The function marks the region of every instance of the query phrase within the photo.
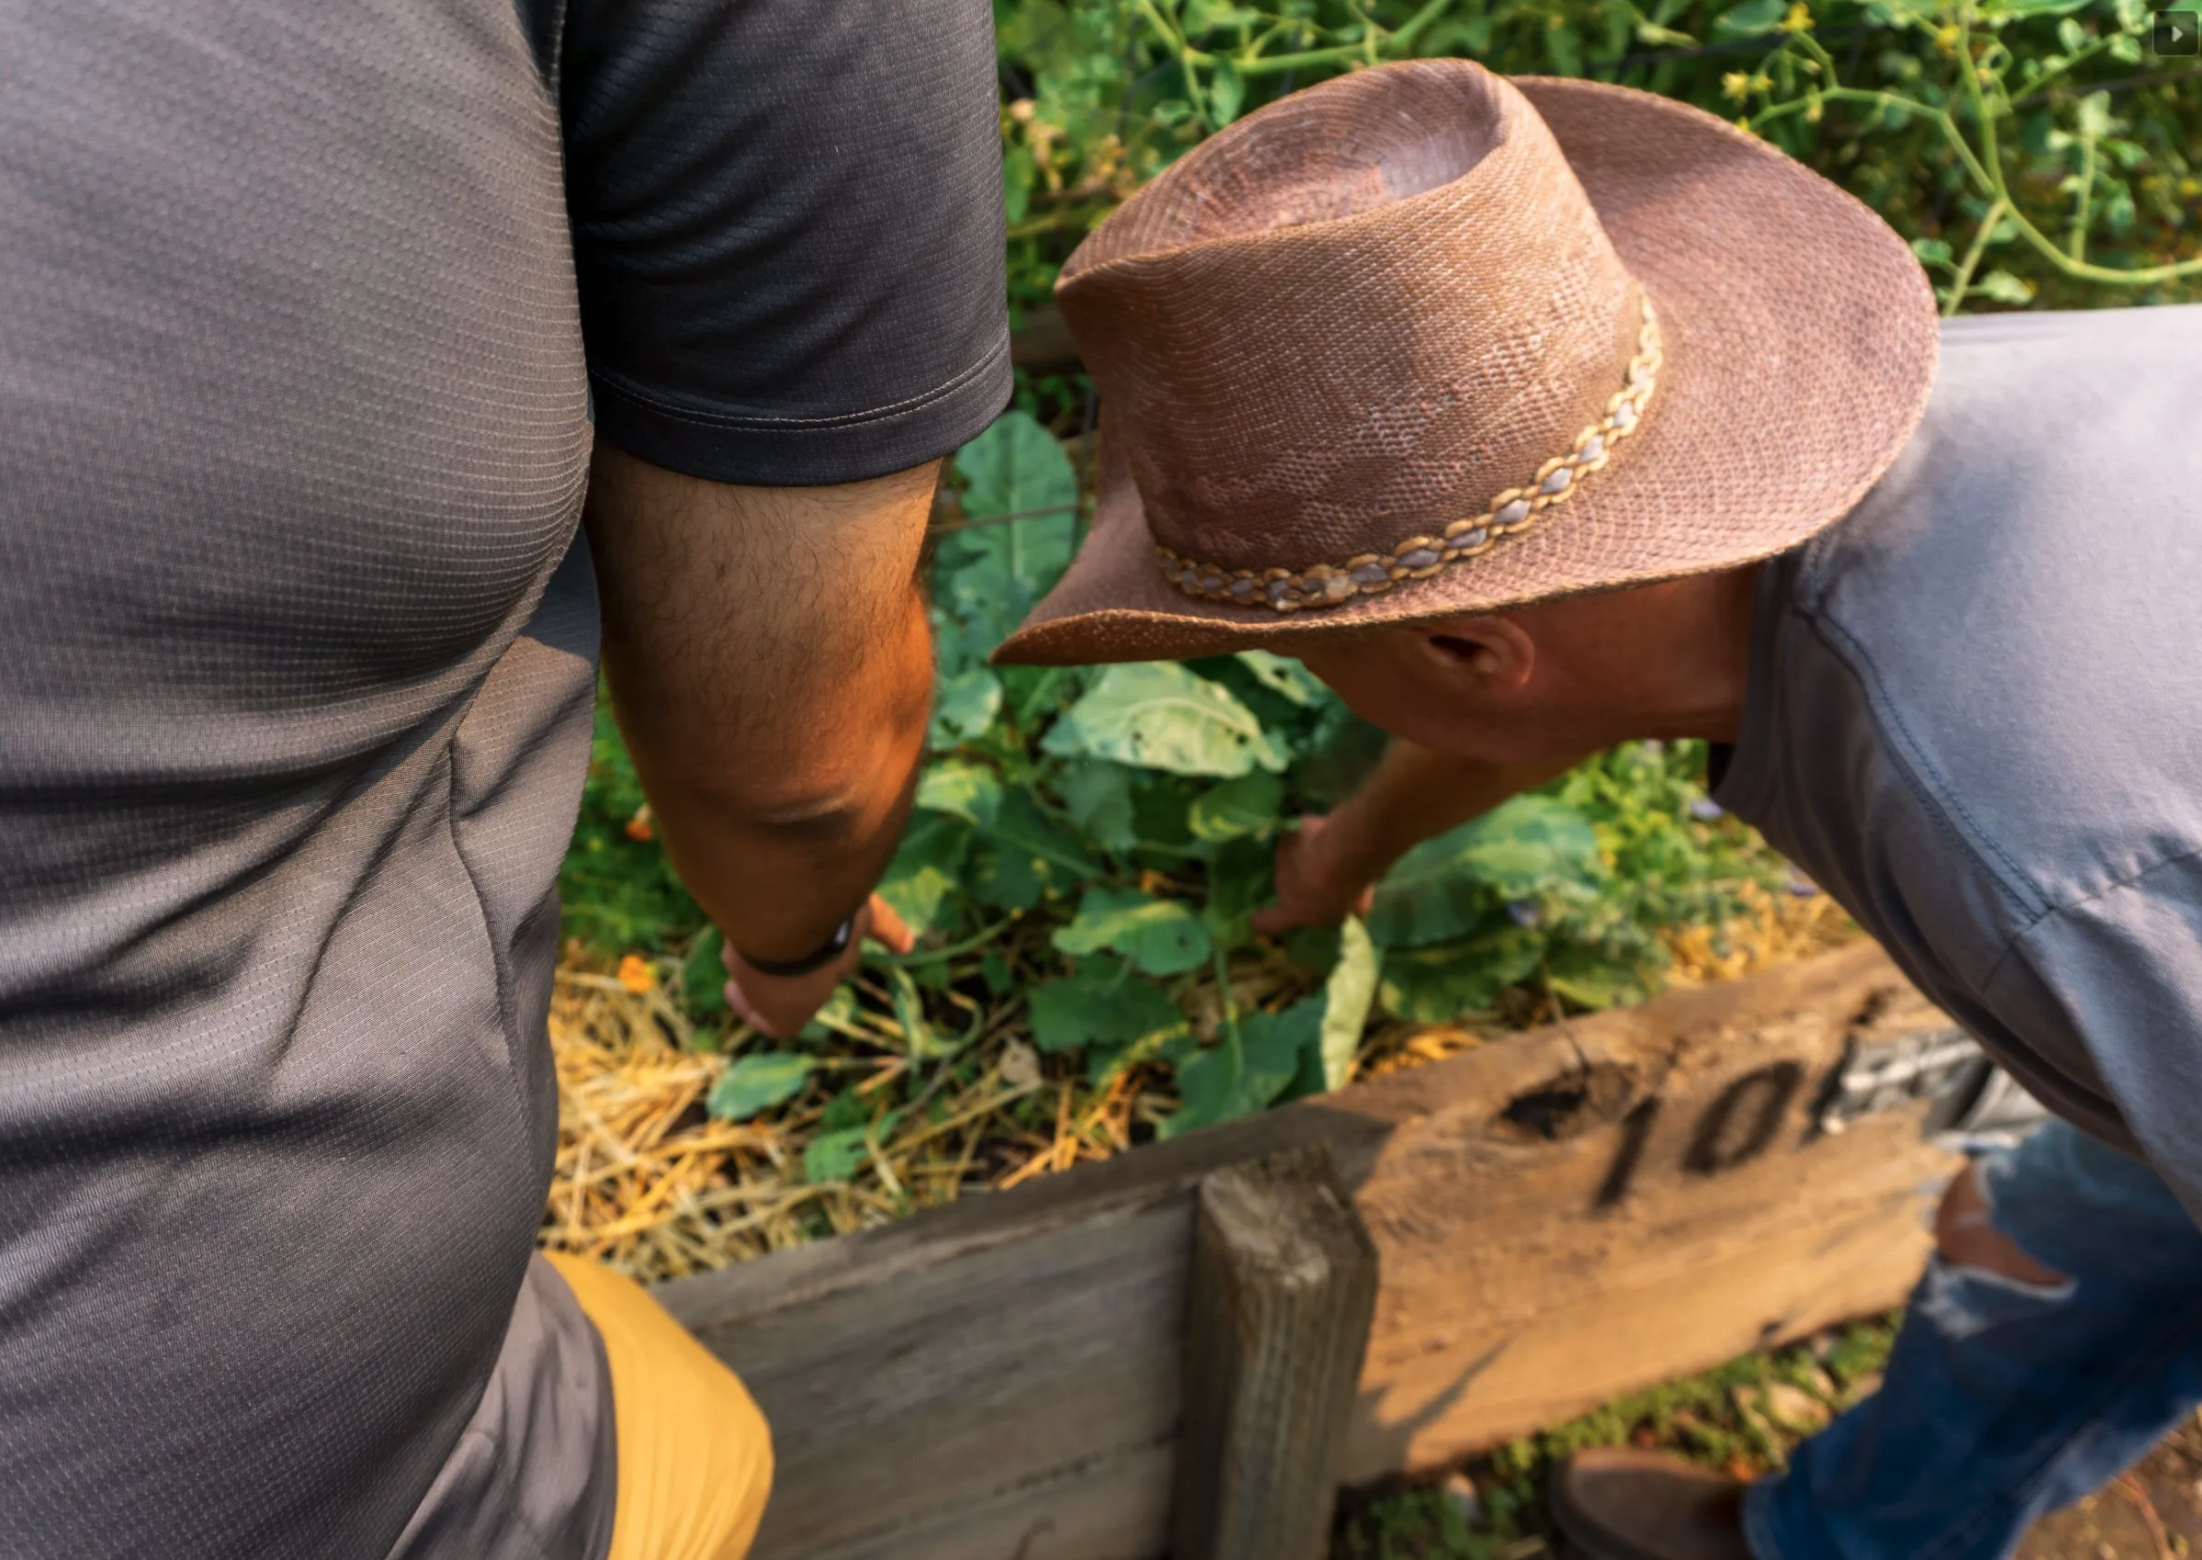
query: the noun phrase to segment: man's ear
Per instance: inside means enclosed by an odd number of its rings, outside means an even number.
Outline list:
[[[1492,692],[1513,692],[1525,686],[1535,669],[1536,649],[1533,639],[1509,618],[1485,616],[1440,620],[1416,626],[1425,652],[1453,677],[1466,676],[1481,689]]]

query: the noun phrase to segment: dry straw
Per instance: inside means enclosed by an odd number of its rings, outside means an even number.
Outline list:
[[[541,1244],[596,1258],[646,1281],[706,1271],[828,1235],[876,1225],[971,1192],[1004,1188],[1118,1153],[1175,1105],[1158,1068],[1134,1067],[1090,1087],[1082,1068],[1034,1053],[1009,1001],[975,1024],[973,1081],[951,1085],[952,1069],[935,1066],[917,1088],[921,1104],[891,1114],[884,1108],[889,1085],[910,1073],[906,1039],[888,1016],[892,994],[881,984],[796,1099],[755,1121],[736,1124],[709,1118],[703,1104],[730,1058],[698,1047],[695,1031],[647,966],[637,959],[613,975],[570,966],[558,973],[549,1025],[561,1092],[560,1142]],[[1721,928],[1682,928],[1671,934],[1673,984],[1699,985],[1811,955],[1857,934],[1826,896],[1771,895],[1746,887],[1747,913]],[[1356,1072],[1370,1076],[1435,1062],[1557,1016],[1550,997],[1528,992],[1496,1014],[1453,1025],[1379,1024],[1364,1040]],[[820,1136],[828,1103],[849,1090],[880,1098],[872,1119],[887,1124],[850,1178],[814,1184],[803,1172],[804,1150]],[[1304,992],[1310,977],[1278,953],[1232,970],[1231,1001],[1242,1012],[1284,1005]],[[1211,1037],[1223,1020],[1223,993],[1205,978],[1185,994],[1195,1033]]]

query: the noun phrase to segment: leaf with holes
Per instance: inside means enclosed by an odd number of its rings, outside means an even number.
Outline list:
[[[1177,774],[1234,778],[1262,769],[1282,773],[1288,757],[1249,709],[1225,689],[1170,661],[1111,665],[1043,738],[1042,750],[1061,757],[1093,757]]]

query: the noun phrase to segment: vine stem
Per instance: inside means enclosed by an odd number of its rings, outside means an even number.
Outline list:
[[[1989,208],[1982,220],[1973,241],[1954,276],[1949,296],[1942,312],[1945,318],[1956,314],[1971,284],[1972,277],[2000,222],[2008,209],[2004,201],[1996,200]]]

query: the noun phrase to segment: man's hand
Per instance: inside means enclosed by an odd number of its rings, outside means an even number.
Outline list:
[[[1300,927],[1337,925],[1349,915],[1367,916],[1374,903],[1374,884],[1366,875],[1354,872],[1352,863],[1340,860],[1329,818],[1318,815],[1302,818],[1295,829],[1278,842],[1275,873],[1277,904],[1255,912],[1251,924],[1256,932],[1274,935]]]
[[[745,1020],[769,1037],[789,1039],[805,1026],[838,985],[854,973],[860,961],[863,942],[869,938],[896,954],[908,953],[914,945],[914,933],[876,892],[856,917],[848,947],[836,959],[807,974],[790,977],[771,976],[753,969],[729,943],[724,958],[730,974],[724,993],[730,1005]]]
[[[1498,765],[1462,758],[1395,738],[1371,778],[1331,815],[1307,818],[1279,843],[1276,864],[1277,903],[1256,913],[1251,924],[1258,933],[1277,934],[1301,926],[1335,925],[1349,914],[1366,915],[1374,903],[1374,885],[1408,849],[1566,771],[1576,760],[1516,766]]]
[[[866,900],[901,836],[924,743],[933,667],[930,631],[917,573],[938,466],[835,487],[771,489],[717,484],[658,468],[600,442],[585,516],[601,586],[605,664],[615,711],[675,871],[722,930],[741,1012],[772,1034],[793,1034],[854,964],[862,934],[906,948],[909,932]],[[797,961],[819,949],[854,910],[861,921],[841,962],[792,980],[761,976],[743,960]]]

